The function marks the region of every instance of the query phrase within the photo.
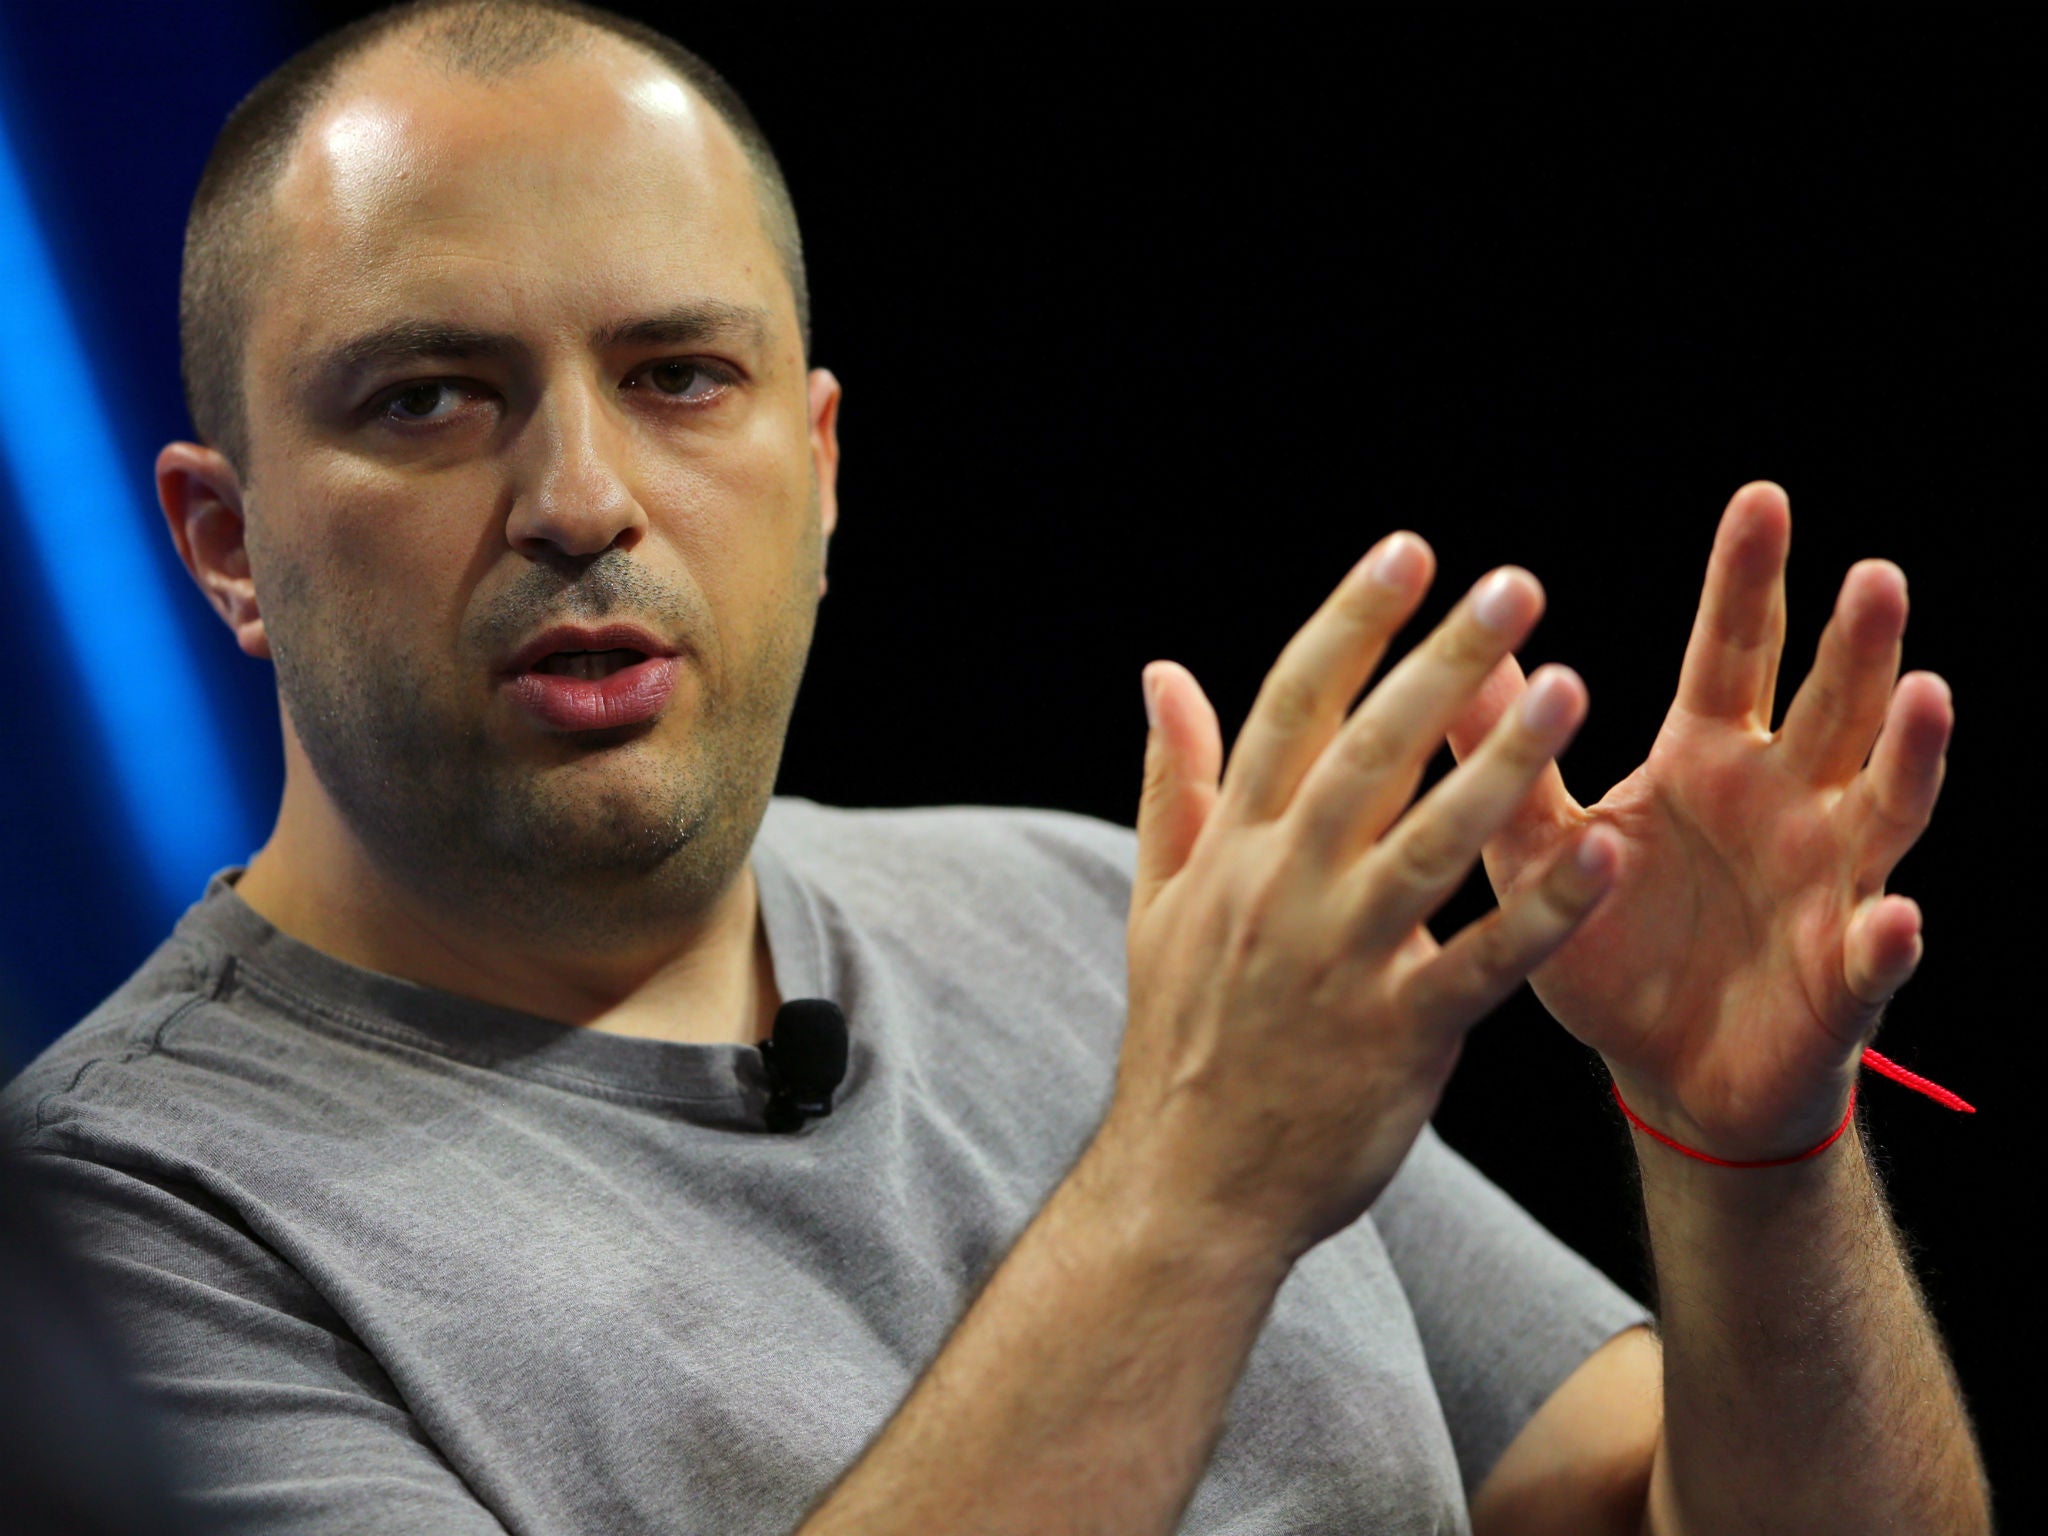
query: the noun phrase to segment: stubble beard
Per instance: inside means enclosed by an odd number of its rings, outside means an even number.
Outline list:
[[[679,658],[678,667],[699,667],[696,716],[679,745],[657,746],[657,738],[569,753],[553,762],[512,752],[460,703],[450,667],[437,671],[416,651],[370,650],[379,630],[348,602],[324,611],[306,599],[319,583],[285,578],[265,606],[280,698],[317,779],[350,831],[389,880],[437,908],[506,935],[526,936],[552,947],[608,947],[655,939],[705,916],[741,873],[771,796],[818,613],[815,569],[763,629],[753,656],[734,676],[702,668],[700,657]],[[601,618],[634,581],[578,587],[570,610]],[[658,730],[669,744],[682,734],[666,724]],[[617,760],[607,766],[589,760],[599,752]]]

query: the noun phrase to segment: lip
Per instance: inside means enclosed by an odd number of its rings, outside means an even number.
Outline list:
[[[609,729],[640,723],[659,715],[673,692],[679,671],[675,650],[637,626],[620,624],[595,627],[559,626],[543,632],[521,648],[509,664],[505,680],[511,700],[548,728],[568,732]],[[555,651],[633,649],[645,653],[647,659],[601,678],[587,679],[531,670],[541,659]]]
[[[506,666],[507,674],[515,677],[528,672],[544,657],[556,651],[631,649],[640,651],[652,658],[674,658],[677,649],[659,640],[643,627],[630,624],[611,624],[597,627],[566,625],[554,626],[532,638],[516,652]]]

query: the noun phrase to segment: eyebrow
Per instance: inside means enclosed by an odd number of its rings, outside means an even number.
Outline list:
[[[420,360],[499,360],[528,350],[524,342],[508,334],[482,331],[429,320],[401,320],[343,341],[321,353],[311,369],[313,377],[332,380],[352,376],[374,365]],[[715,300],[695,300],[649,315],[613,322],[592,333],[590,341],[598,351],[621,346],[688,346],[722,342],[764,347],[770,332],[770,312],[760,307]]]
[[[696,345],[708,342],[740,342],[758,349],[765,346],[770,330],[770,313],[761,307],[716,300],[697,300],[661,312],[604,327],[592,335],[592,345],[599,350],[622,345]]]

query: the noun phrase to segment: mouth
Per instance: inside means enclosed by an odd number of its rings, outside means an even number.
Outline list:
[[[530,670],[541,674],[576,678],[587,681],[597,680],[649,659],[644,652],[631,647],[598,651],[580,650],[554,651],[541,658]]]
[[[542,634],[519,650],[504,679],[512,702],[546,729],[558,732],[608,730],[650,721],[660,715],[675,687],[680,664],[673,650],[635,626],[611,626],[601,629],[556,628]]]

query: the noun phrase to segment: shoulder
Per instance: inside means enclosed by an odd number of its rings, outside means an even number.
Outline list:
[[[124,1079],[134,1065],[155,1055],[166,1027],[209,999],[217,985],[224,956],[212,955],[180,933],[173,933],[104,1001],[45,1048],[0,1089],[0,1143],[20,1148],[47,1144],[66,1102],[97,1094],[109,1079]]]
[[[246,1135],[253,1121],[284,1115],[298,1124],[317,1111],[302,1092],[306,1064],[291,1057],[332,1048],[309,1035],[282,1034],[235,998],[238,969],[231,952],[204,925],[188,921],[181,924],[121,986],[27,1064],[0,1092],[0,1146],[181,1176],[207,1157],[209,1138]]]
[[[941,902],[980,898],[1006,907],[1019,903],[1084,904],[1123,911],[1128,905],[1137,845],[1133,829],[1075,812],[1038,808],[959,805],[904,808],[840,808],[798,798],[776,798],[763,824],[763,836],[822,885],[849,896]]]

